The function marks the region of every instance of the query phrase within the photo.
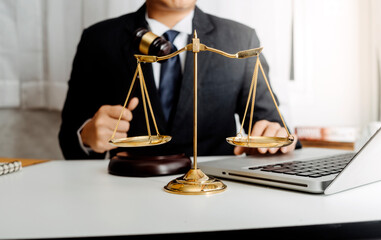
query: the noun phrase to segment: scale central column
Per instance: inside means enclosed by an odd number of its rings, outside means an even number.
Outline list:
[[[168,183],[164,188],[164,190],[170,193],[189,195],[193,195],[210,194],[222,192],[226,189],[226,185],[219,180],[212,177],[209,177],[197,168],[197,56],[200,51],[200,40],[198,39],[196,31],[194,31],[194,37],[192,40],[192,51],[194,55],[194,96],[193,119],[193,130],[194,128],[193,137],[193,168],[188,171],[184,176],[177,178]]]
[[[197,100],[198,92],[197,88],[198,84],[197,71],[198,73],[197,65],[197,61],[198,53],[200,50],[200,42],[198,38],[197,39],[197,34],[195,30],[194,34],[193,43],[194,67],[194,85],[193,83],[194,90],[194,94],[193,99],[194,97],[193,108],[193,131],[194,129],[193,136],[193,156],[194,158],[193,169],[197,169],[197,124],[198,112],[197,105],[198,101]]]

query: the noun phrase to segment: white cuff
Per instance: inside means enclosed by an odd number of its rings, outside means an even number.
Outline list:
[[[83,143],[81,136],[81,134],[80,134],[83,128],[91,119],[89,119],[85,121],[82,125],[77,131],[78,140],[80,145],[80,146],[84,152],[88,155],[93,151],[90,147],[86,147]]]

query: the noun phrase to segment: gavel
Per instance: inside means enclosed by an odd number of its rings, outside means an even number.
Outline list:
[[[134,48],[139,50],[139,52],[143,54],[148,55],[158,56],[158,57],[167,55],[171,53],[172,45],[172,44],[163,37],[162,36],[158,36],[148,30],[143,28],[138,28],[134,33]]]

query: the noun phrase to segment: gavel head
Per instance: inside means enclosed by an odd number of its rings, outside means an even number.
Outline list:
[[[158,57],[167,55],[171,53],[172,45],[171,43],[164,38],[160,36],[158,36],[148,30],[143,28],[138,28],[134,33],[134,45],[135,49],[138,49],[140,53],[147,55],[149,55],[158,56]]]

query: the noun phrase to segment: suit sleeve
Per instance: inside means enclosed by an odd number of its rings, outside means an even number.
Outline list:
[[[93,152],[87,153],[81,147],[78,137],[77,132],[87,119],[92,118],[98,107],[95,105],[93,100],[99,91],[93,81],[96,79],[96,52],[93,44],[90,38],[88,38],[86,30],[85,30],[82,35],[73,63],[72,71],[69,82],[69,86],[65,103],[62,112],[62,121],[59,133],[59,141],[61,149],[65,159],[103,159],[106,155]]]

